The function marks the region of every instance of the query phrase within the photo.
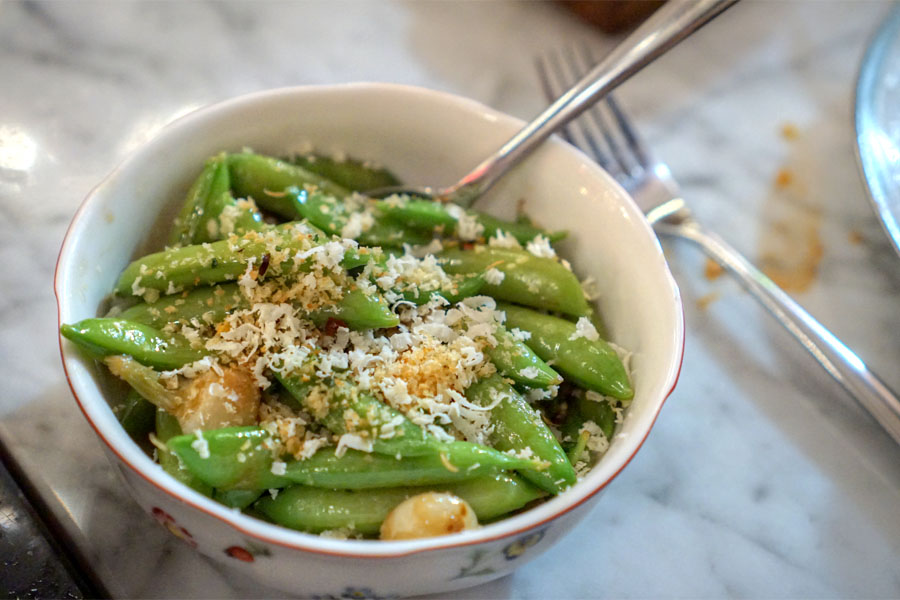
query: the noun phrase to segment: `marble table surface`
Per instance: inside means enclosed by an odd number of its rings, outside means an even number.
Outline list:
[[[281,595],[217,567],[168,534],[137,508],[112,470],[70,395],[59,362],[52,275],[64,228],[87,191],[121,159],[166,123],[195,107],[246,92],[286,85],[370,80],[400,82],[460,93],[525,119],[543,106],[531,61],[537,53],[570,42],[585,42],[600,51],[614,43],[552,2],[0,2],[0,264],[0,434],[114,597],[238,598]],[[663,243],[684,296],[688,336],[682,378],[643,448],[580,527],[549,551],[507,578],[456,594],[462,598],[652,597],[657,598],[900,598],[900,450],[766,313],[727,276],[716,277],[698,251],[681,241]],[[620,97],[660,156],[666,158],[701,219],[753,259],[775,270],[791,294],[860,355],[890,386],[900,391],[900,263],[871,210],[855,164],[852,121],[854,79],[867,41],[890,7],[882,2],[744,2],[622,87]]]

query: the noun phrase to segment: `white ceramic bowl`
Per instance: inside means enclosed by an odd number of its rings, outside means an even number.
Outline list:
[[[497,186],[479,206],[501,216],[510,216],[521,199],[531,217],[547,228],[571,231],[562,249],[580,276],[593,276],[602,291],[599,303],[615,342],[633,351],[635,398],[606,455],[585,479],[568,491],[527,512],[471,532],[429,539],[391,542],[325,539],[265,523],[220,505],[168,477],[121,429],[109,405],[108,375],[61,339],[63,363],[73,394],[137,502],[170,531],[201,552],[274,587],[305,595],[397,596],[450,590],[479,584],[509,572],[544,551],[585,516],[603,488],[625,467],[644,441],[678,377],[683,351],[683,316],[680,297],[653,232],[629,197],[604,171],[573,148],[554,138]],[[410,183],[450,184],[518,131],[523,123],[472,101],[424,89],[384,84],[350,84],[337,86],[288,88],[256,93],[201,109],[171,124],[95,188],[76,213],[61,249],[55,281],[60,325],[93,316],[126,264],[136,255],[156,248],[204,159],[220,151],[250,147],[260,152],[280,154],[308,143],[325,152],[340,150],[384,164]]]

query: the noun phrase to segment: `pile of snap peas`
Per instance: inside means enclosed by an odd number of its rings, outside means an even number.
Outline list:
[[[482,213],[414,197],[367,198],[364,190],[399,184],[390,172],[359,161],[314,155],[277,158],[246,151],[210,157],[189,190],[164,249],[132,261],[117,280],[105,315],[61,326],[61,333],[128,386],[114,410],[127,433],[153,451],[163,470],[200,493],[259,518],[310,533],[343,531],[352,536],[375,537],[388,514],[402,501],[428,490],[448,492],[468,502],[482,524],[508,516],[569,488],[597,457],[597,436],[608,440],[634,392],[621,350],[604,340],[604,329],[575,274],[551,247],[566,234],[546,231],[524,218],[507,222]],[[285,348],[259,362],[272,348],[228,346],[238,330],[234,317],[262,312],[256,293],[266,288],[265,307],[288,307],[307,340],[366,339],[409,332],[405,315],[486,309],[499,317],[477,345],[482,357],[456,401],[488,415],[477,440],[446,418],[422,424],[400,403],[354,378],[347,364],[332,365],[325,348],[303,347],[302,359],[294,359],[297,348]],[[287,445],[283,434],[262,422],[265,411],[293,419],[308,431],[303,453]],[[225,392],[222,408],[197,404],[216,385]],[[324,286],[318,298],[295,293],[312,278]],[[397,263],[429,277],[397,276]],[[236,380],[215,379],[224,367]],[[241,389],[248,401],[232,398]]]

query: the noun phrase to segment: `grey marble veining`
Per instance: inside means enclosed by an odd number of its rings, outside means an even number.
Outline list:
[[[59,365],[51,278],[62,235],[80,200],[116,163],[170,120],[190,109],[244,92],[285,85],[366,80],[407,83],[460,93],[525,119],[542,107],[531,58],[542,50],[581,39],[600,50],[614,43],[552,4],[533,2],[5,2],[0,2],[0,223],[0,376],[0,433],[54,504],[116,597],[280,597],[205,560],[153,523],[129,499],[71,398]],[[641,452],[610,487],[586,522],[554,548],[508,578],[459,593],[460,598],[717,597],[776,598],[900,597],[900,450],[732,280],[704,277],[705,259],[685,242],[664,244],[684,297],[688,335],[682,379]],[[668,162],[700,218],[755,260],[785,204],[819,216],[811,226],[823,244],[813,285],[794,296],[864,358],[894,389],[898,389],[900,264],[868,205],[853,157],[852,96],[855,74],[867,41],[889,7],[881,2],[744,2],[623,87],[620,96],[655,149]],[[777,188],[778,170],[787,168],[804,191]],[[797,130],[794,140],[782,135],[785,123]]]

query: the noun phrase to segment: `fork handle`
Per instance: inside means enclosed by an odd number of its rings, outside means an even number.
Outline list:
[[[857,355],[740,253],[714,233],[708,231],[694,221],[677,224],[658,222],[653,226],[659,233],[687,239],[699,245],[708,255],[732,274],[804,347],[816,360],[887,431],[896,442],[900,444],[900,399]]]
[[[438,195],[444,200],[468,207],[485,192],[510,169],[520,162],[548,137],[602,98],[627,79],[734,4],[738,0],[670,0],[620,43],[580,80],[496,151],[455,184],[440,191]]]

